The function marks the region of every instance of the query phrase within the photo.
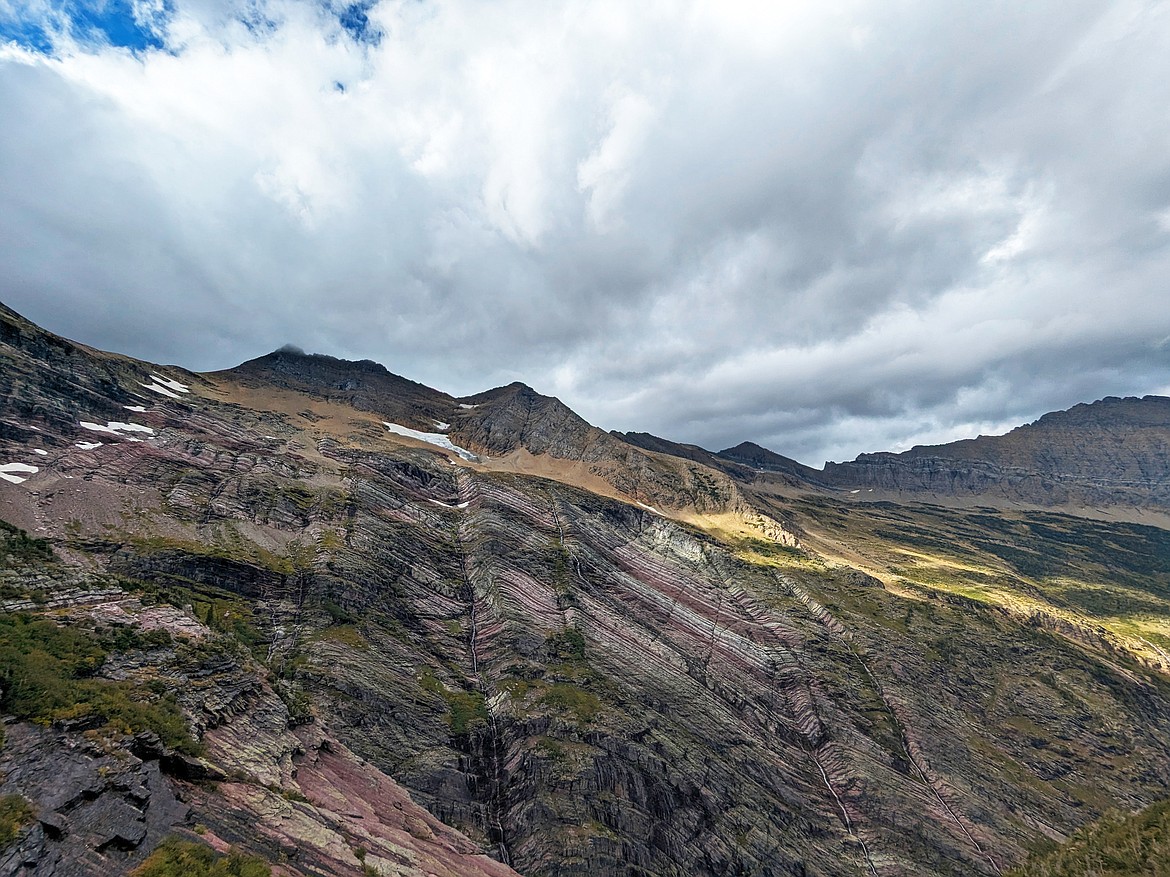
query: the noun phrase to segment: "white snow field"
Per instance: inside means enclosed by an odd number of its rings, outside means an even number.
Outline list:
[[[471,452],[453,444],[447,436],[439,433],[429,433],[416,430],[397,424],[389,422],[382,423],[392,433],[425,442],[453,452],[465,460],[476,462],[480,459]]]
[[[190,393],[189,386],[181,383],[180,382],[153,374],[150,377],[152,381],[174,392],[186,394]]]
[[[6,464],[0,464],[0,478],[14,484],[20,484],[27,480],[27,475],[34,474],[39,471],[39,467],[21,463],[8,463]]]
[[[164,396],[175,399],[180,399],[181,397],[176,393],[167,388],[156,383],[143,383],[140,385],[147,389]]]
[[[83,428],[92,431],[110,434],[131,441],[137,442],[142,440],[125,433],[142,433],[154,435],[155,431],[151,428],[143,425],[111,421],[104,425],[87,421],[80,421],[79,425]]]

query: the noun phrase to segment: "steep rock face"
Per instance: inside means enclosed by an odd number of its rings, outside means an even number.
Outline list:
[[[1170,506],[1170,398],[1151,396],[1140,398],[1109,398],[1045,415],[1032,424],[1022,426],[1002,436],[987,436],[936,446],[920,446],[899,454],[863,454],[852,462],[826,465],[825,478],[837,486],[950,496],[986,495],[1042,505],[1060,504],[1154,506]]]
[[[474,448],[482,448],[487,454],[502,455],[519,449],[560,460],[585,463],[590,471],[624,494],[652,506],[693,510],[700,513],[745,512],[749,511],[733,481],[717,467],[685,463],[672,455],[649,452],[615,434],[607,433],[587,423],[556,398],[543,396],[520,382],[468,398],[463,404],[472,405],[456,421],[453,432]]]
[[[26,830],[16,849],[0,854],[0,875],[87,875],[101,873],[125,873],[173,830],[173,826],[187,821],[189,808],[178,800],[171,785],[161,772],[157,758],[144,760],[127,751],[110,752],[79,734],[70,734],[18,722],[6,728],[6,743],[0,758],[3,779],[0,783],[0,794],[19,794],[35,804],[36,820]]]
[[[0,875],[124,875],[139,864],[164,839],[177,833],[225,849],[230,843],[281,866],[286,877],[380,874],[402,877],[516,877],[511,869],[484,856],[470,840],[428,814],[397,782],[354,755],[317,723],[293,720],[286,702],[269,683],[269,674],[235,638],[201,624],[188,607],[146,602],[134,582],[50,566],[39,570],[23,565],[5,571],[0,581],[6,593],[29,591],[37,596],[28,610],[21,599],[9,600],[34,618],[42,612],[59,624],[132,644],[104,658],[97,676],[116,682],[140,682],[140,692],[163,691],[175,694],[204,750],[204,758],[172,750],[154,732],[125,733],[93,713],[58,721],[48,728],[26,722],[7,723],[0,758],[0,794],[26,800],[34,816],[0,857]],[[7,684],[29,685],[26,679],[4,679]],[[139,634],[152,633],[142,649]]]
[[[483,449],[489,454],[502,455],[522,446],[534,454],[549,454],[557,458],[595,460],[613,457],[618,444],[602,431],[590,425],[556,398],[541,395],[526,385],[518,382],[467,398],[463,404],[472,405],[460,426],[461,434],[469,437],[474,445]]]
[[[762,537],[723,542],[658,513],[557,480],[499,471],[388,437],[314,434],[289,414],[222,401],[210,379],[134,413],[133,421],[154,432],[105,437],[101,448],[77,448],[74,422],[95,405],[120,405],[127,380],[154,367],[123,362],[100,395],[72,393],[55,355],[36,359],[27,345],[0,348],[4,361],[44,375],[41,429],[0,443],[7,460],[33,453],[33,441],[53,447],[26,482],[0,485],[3,517],[53,541],[64,569],[114,578],[140,596],[106,593],[91,605],[68,589],[44,603],[144,624],[171,624],[186,647],[110,661],[101,672],[126,679],[169,679],[220,780],[218,790],[189,775],[172,778],[210,837],[286,861],[290,873],[361,873],[357,848],[386,873],[469,873],[548,875],[911,875],[995,873],[1042,837],[1060,837],[1116,802],[1150,802],[1170,783],[1170,688],[1165,679],[1095,641],[1082,641],[960,599],[896,596],[863,577]],[[585,458],[604,445],[552,403],[516,388],[470,401],[467,441],[503,450],[516,441]],[[626,444],[625,461],[596,451],[615,479],[667,478],[680,465]],[[17,605],[34,609],[46,588],[29,582]],[[96,387],[105,361],[94,353],[93,375],[69,380]],[[67,368],[88,371],[82,351]]]
[[[161,397],[147,387],[158,385],[151,376],[153,367],[122,357],[93,350],[47,333],[0,303],[0,343],[3,347],[3,378],[0,382],[0,442],[10,442],[23,449],[35,444],[52,446],[61,441],[94,439],[96,434],[79,427],[80,420],[105,424],[110,421],[120,422],[128,418],[126,406],[149,404]],[[179,375],[183,380],[196,381],[189,373],[168,366],[167,373]]]

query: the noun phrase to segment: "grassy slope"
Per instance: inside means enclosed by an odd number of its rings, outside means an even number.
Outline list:
[[[1131,815],[1112,813],[1076,834],[1065,844],[1055,849],[1035,854],[1021,866],[1009,873],[1008,877],[1165,877],[1170,874],[1170,801],[1164,801]]]
[[[892,591],[911,597],[928,593],[954,595],[1001,609],[1017,617],[1040,621],[1080,640],[1121,649],[1153,667],[1170,668],[1170,531],[1131,523],[1098,521],[1050,512],[997,510],[992,508],[954,509],[922,504],[902,505],[886,502],[855,504],[828,497],[807,496],[787,503],[787,509],[805,532],[805,543],[829,558],[843,558],[882,579]]]

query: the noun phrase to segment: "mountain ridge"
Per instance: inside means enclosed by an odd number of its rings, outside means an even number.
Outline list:
[[[1049,412],[1000,436],[983,436],[935,445],[920,445],[903,452],[869,452],[843,463],[828,462],[820,471],[750,441],[716,452],[640,432],[605,432],[584,421],[556,397],[544,396],[520,381],[458,399],[393,374],[369,359],[354,363],[319,354],[299,354],[310,362],[322,361],[340,373],[348,369],[371,370],[426,401],[398,413],[413,423],[436,422],[435,411],[458,404],[453,432],[486,453],[507,454],[521,447],[532,453],[593,462],[616,458],[629,451],[609,443],[605,436],[640,449],[701,464],[740,482],[749,482],[763,473],[786,480],[788,487],[846,491],[859,490],[943,498],[983,497],[991,501],[1019,501],[1042,507],[1085,505],[1170,508],[1170,488],[1162,488],[1170,476],[1170,399],[1152,395],[1141,397],[1107,397],[1062,411]],[[1093,460],[1076,456],[1075,447],[1063,454],[1057,438],[1094,429],[1104,438],[1115,438],[1117,428],[1160,433],[1148,443],[1151,454],[1113,461],[1110,471],[1093,471]],[[281,350],[218,374],[248,374],[259,363],[288,356]],[[375,407],[355,393],[340,392],[345,402],[370,410]],[[471,413],[482,405],[488,411]]]
[[[1050,412],[1001,436],[981,436],[940,445],[918,446],[902,453],[862,454],[849,463],[826,464],[824,477],[836,486],[947,496],[979,495],[1051,506],[1064,504],[1168,507],[1170,496],[1170,398],[1149,395],[1144,397],[1108,397],[1063,411]]]
[[[19,462],[18,483],[0,482],[0,705],[11,742],[0,747],[0,794],[28,802],[0,865],[47,877],[68,860],[78,875],[127,874],[170,834],[260,856],[289,877],[368,874],[685,875],[993,875],[1115,806],[1152,804],[1170,785],[1170,546],[1165,530],[1021,512],[854,501],[843,490],[807,489],[789,473],[761,473],[706,451],[635,435],[649,450],[590,426],[561,403],[518,383],[459,400],[367,365],[286,358],[287,371],[196,374],[78,347],[0,312],[0,465]],[[23,676],[29,638],[84,645],[86,676]],[[438,439],[474,452],[467,460]],[[425,438],[388,430],[391,421]]]

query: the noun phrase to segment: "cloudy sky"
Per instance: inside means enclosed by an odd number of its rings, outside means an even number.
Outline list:
[[[1170,3],[883,0],[876,2],[597,2],[446,0],[0,0],[0,300],[59,333],[97,346],[197,369],[224,368],[287,343],[339,356],[376,359],[397,372],[460,395],[519,379],[562,399],[603,428],[638,429],[718,449],[747,438],[810,463],[1002,430],[1051,410],[1109,395],[1170,393]]]

